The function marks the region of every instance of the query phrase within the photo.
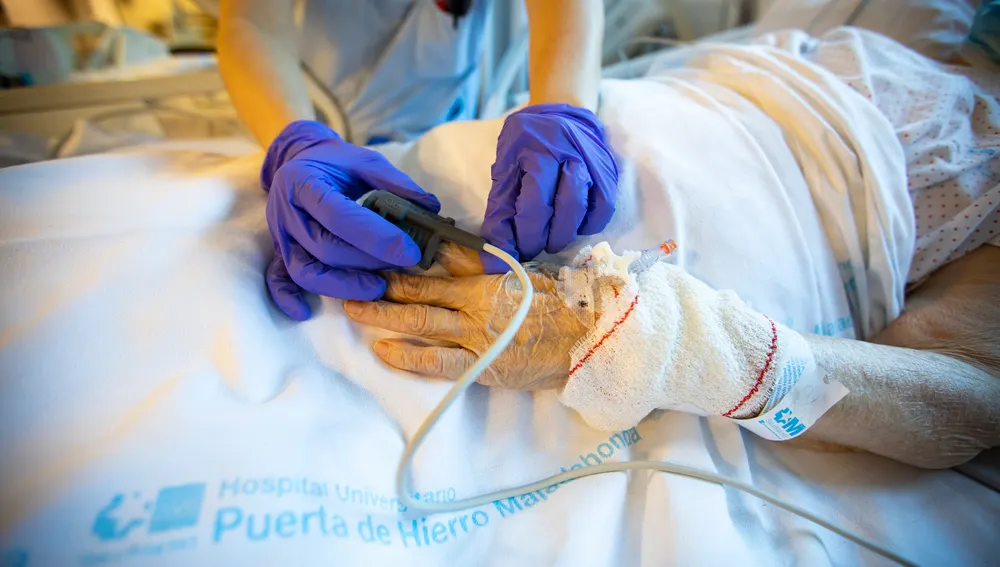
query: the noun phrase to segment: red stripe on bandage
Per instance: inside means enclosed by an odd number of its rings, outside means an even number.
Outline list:
[[[768,318],[772,332],[772,338],[770,348],[764,365],[760,371],[755,384],[749,392],[731,409],[723,414],[724,417],[728,417],[738,410],[756,394],[763,383],[765,377],[773,361],[777,346],[778,337],[776,327],[774,321]]]
[[[601,338],[581,359],[569,372],[570,377],[585,364],[585,363],[619,326],[625,322],[634,310],[639,299],[639,295],[637,294],[622,317],[616,321],[613,325]]]

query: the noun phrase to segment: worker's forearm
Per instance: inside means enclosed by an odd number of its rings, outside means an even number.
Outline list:
[[[604,18],[603,0],[526,0],[530,32],[529,66],[530,104],[557,103],[567,103],[597,111]]]
[[[267,147],[287,124],[298,119],[311,119],[315,117],[297,55],[290,2],[261,0],[222,0],[218,41],[219,67],[231,99],[238,113],[261,145]]]
[[[849,394],[800,437],[803,442],[815,441],[860,449],[925,468],[944,468],[965,462],[982,450],[1000,444],[1000,378],[959,360],[936,353],[833,338],[810,335],[806,338],[820,367],[850,390]]]

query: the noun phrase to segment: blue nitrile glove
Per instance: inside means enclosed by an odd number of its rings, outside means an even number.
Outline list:
[[[565,104],[541,104],[527,107],[507,117],[498,139],[496,160],[492,167],[492,186],[480,235],[492,244],[507,251],[522,261],[530,260],[543,251],[555,253],[565,248],[580,235],[593,235],[604,229],[614,213],[618,182],[618,172],[615,160],[606,142],[603,126],[595,114],[588,110]],[[509,267],[491,255],[482,253],[482,261],[488,273],[505,272]]]
[[[272,298],[279,308],[294,320],[306,320],[312,315],[302,291],[343,299],[374,300],[381,298],[385,290],[385,281],[373,271],[416,265],[421,257],[421,250],[402,230],[355,201],[370,190],[386,190],[437,213],[441,207],[436,197],[423,191],[405,174],[396,168],[381,154],[343,141],[333,130],[315,121],[297,121],[288,125],[270,145],[262,167],[261,184],[268,193],[266,216],[276,253],[266,272],[266,283]]]

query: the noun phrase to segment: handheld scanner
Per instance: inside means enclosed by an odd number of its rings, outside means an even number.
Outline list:
[[[401,229],[420,247],[422,253],[421,260],[417,265],[425,271],[430,268],[442,240],[447,240],[482,252],[486,241],[480,237],[455,227],[455,220],[435,214],[420,206],[387,191],[374,191],[367,196],[362,206],[371,210]]]

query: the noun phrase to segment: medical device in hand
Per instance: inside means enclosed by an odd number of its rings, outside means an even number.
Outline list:
[[[375,212],[404,231],[420,248],[422,253],[421,260],[417,265],[425,271],[430,268],[442,240],[448,240],[478,251],[483,251],[487,245],[486,241],[480,237],[455,227],[455,221],[435,214],[388,191],[374,191],[368,195],[362,205]]]
[[[523,294],[521,302],[510,322],[494,343],[456,382],[408,441],[398,465],[396,483],[399,500],[407,507],[434,513],[454,512],[545,489],[556,484],[592,475],[633,470],[654,470],[732,487],[777,506],[831,531],[901,565],[910,566],[914,563],[866,538],[831,523],[798,506],[741,481],[689,466],[661,461],[631,461],[601,464],[559,473],[529,484],[450,502],[429,502],[412,499],[410,470],[414,456],[428,434],[455,400],[470,387],[509,344],[525,320],[532,303],[534,292],[526,271],[513,257],[479,237],[455,227],[454,219],[442,217],[389,192],[375,190],[362,204],[404,230],[421,247],[422,257],[418,267],[429,269],[442,240],[448,240],[467,247],[494,255],[509,265],[521,283]]]

